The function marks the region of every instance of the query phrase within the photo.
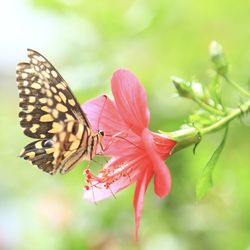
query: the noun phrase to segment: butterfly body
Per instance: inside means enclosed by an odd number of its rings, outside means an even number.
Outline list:
[[[46,172],[54,174],[58,171],[63,174],[66,173],[83,160],[92,160],[97,152],[98,145],[102,146],[103,131],[95,133],[92,129],[88,120],[66,82],[47,59],[37,52],[33,50],[28,50],[28,55],[30,59],[30,63],[19,63],[17,66],[17,83],[19,91],[20,105],[21,110],[19,114],[20,120],[20,124],[24,131],[25,135],[38,140],[31,143],[26,146],[20,156],[25,159],[31,161],[31,163]]]

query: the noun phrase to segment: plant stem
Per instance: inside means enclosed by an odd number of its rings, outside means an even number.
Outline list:
[[[226,114],[226,113],[211,106],[203,102],[197,98],[192,99],[203,108],[208,111],[216,115],[223,116]]]
[[[235,81],[231,80],[226,76],[223,76],[226,81],[235,88],[245,95],[249,97],[250,97],[250,92],[246,90],[237,83]]]
[[[203,135],[210,133],[215,132],[223,128],[236,118],[239,117],[249,111],[250,111],[250,100],[249,100],[237,108],[236,108],[227,113],[229,114],[218,121],[208,127],[200,128],[199,129],[194,127],[189,128],[171,132],[172,133],[166,133],[167,136],[171,139],[175,140],[177,143],[175,147],[173,148],[172,153],[174,153],[178,151],[191,145],[199,143]]]

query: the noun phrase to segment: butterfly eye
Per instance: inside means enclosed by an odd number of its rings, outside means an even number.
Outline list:
[[[104,136],[104,131],[99,131],[99,134],[102,136]]]

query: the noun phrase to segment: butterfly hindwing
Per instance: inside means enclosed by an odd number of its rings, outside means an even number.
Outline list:
[[[20,156],[26,160],[30,161],[33,165],[35,165],[40,169],[51,174],[54,172],[54,154],[55,150],[53,146],[53,142],[54,141],[45,139],[46,140],[38,140],[31,143],[26,146]]]
[[[80,160],[84,159],[87,150],[86,146],[90,137],[90,130],[85,126],[76,121],[70,121],[65,123],[61,131],[55,134],[52,139],[44,140],[38,140],[27,145],[19,156],[29,161],[34,165],[37,165],[37,167],[48,173],[52,175],[56,173],[58,170],[63,174],[67,172],[75,166]]]

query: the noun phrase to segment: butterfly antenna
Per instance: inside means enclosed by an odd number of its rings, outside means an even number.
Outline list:
[[[96,163],[102,167],[104,165],[99,162],[93,159],[91,160]]]
[[[102,157],[105,161],[107,164],[108,162],[108,161],[105,157],[103,153],[104,152],[99,152],[97,155]],[[104,149],[104,151],[105,151],[105,150]],[[93,160],[93,159],[92,158],[92,160]]]
[[[130,141],[124,137],[117,135],[104,135],[106,136],[114,138],[117,138],[122,139],[126,141],[137,148],[142,150],[142,148],[141,148],[137,145]],[[113,142],[112,140],[111,143],[108,144],[104,151],[105,151],[110,147]],[[119,132],[119,134],[121,133],[123,132]]]
[[[107,97],[108,96],[104,95],[103,96],[105,99],[102,107],[100,111],[100,113],[98,119],[97,126],[98,132],[99,130],[99,126],[101,118],[105,105],[106,105]]]
[[[121,139],[125,140],[126,141],[134,146],[139,149],[143,149],[141,148],[132,142],[123,137],[122,137],[118,135],[124,133],[121,131],[122,132],[118,132],[117,134],[110,136],[112,135],[106,135],[105,133],[105,136],[107,136],[115,138],[115,137]],[[103,96],[105,99],[102,107],[98,118],[97,126],[98,132],[99,130],[99,126],[102,114],[106,104],[108,96],[107,98],[107,95],[103,95]],[[107,150],[112,143],[112,141],[104,150],[104,151]]]

